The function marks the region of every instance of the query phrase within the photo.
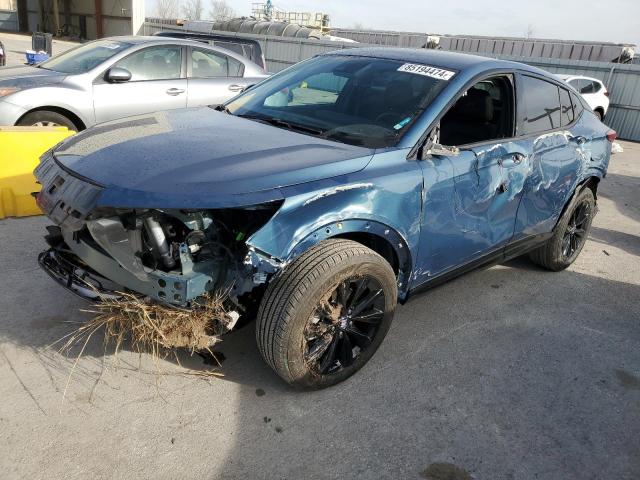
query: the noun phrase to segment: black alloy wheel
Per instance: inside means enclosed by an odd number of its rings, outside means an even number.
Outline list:
[[[311,369],[321,375],[334,374],[353,364],[360,355],[372,344],[384,318],[385,300],[384,291],[377,280],[369,276],[349,278],[338,284],[333,292],[319,304],[306,325],[304,335],[306,344],[304,358]]]
[[[575,207],[568,224],[562,242],[562,254],[567,261],[570,261],[575,254],[581,250],[587,238],[587,227],[590,223],[591,211],[591,203],[584,201]]]

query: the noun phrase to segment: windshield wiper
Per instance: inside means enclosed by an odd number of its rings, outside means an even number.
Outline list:
[[[238,115],[239,117],[264,123],[281,128],[303,132],[319,136],[325,132],[321,129],[293,123],[278,118],[268,117],[257,115]]]

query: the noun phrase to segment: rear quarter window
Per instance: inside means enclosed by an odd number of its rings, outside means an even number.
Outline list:
[[[574,114],[575,118],[578,118],[583,111],[584,107],[582,99],[575,94],[573,92],[571,95],[573,107],[574,107]]]
[[[562,126],[566,126],[570,124],[574,121],[574,110],[569,91],[563,88],[560,88],[561,121]]]
[[[534,134],[555,129],[561,127],[561,110],[559,96],[558,86],[554,84],[541,79],[522,75],[520,92],[522,92],[521,101],[521,129],[520,134],[525,135]]]

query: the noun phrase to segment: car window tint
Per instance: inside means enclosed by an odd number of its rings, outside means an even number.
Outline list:
[[[522,134],[526,135],[538,133],[554,129],[560,127],[560,107],[558,87],[554,84],[540,79],[527,76],[522,76],[522,105],[523,109],[522,120]]]
[[[603,85],[598,82],[594,81],[592,83],[593,93],[596,93],[600,91]]]
[[[309,76],[299,83],[291,86],[273,94],[266,98],[264,104],[265,106],[274,107],[302,105],[310,105],[335,104],[340,93],[346,84],[347,78],[327,72]]]
[[[244,65],[236,59],[220,53],[202,49],[192,49],[191,58],[192,65],[191,70],[191,78],[230,77],[241,77],[244,71]]]
[[[440,143],[450,146],[457,146],[511,137],[513,136],[513,92],[510,78],[503,76],[498,76],[478,82],[463,94],[443,117],[440,123]]]
[[[134,53],[117,63],[117,67],[124,68],[129,71],[132,75],[131,81],[139,81],[176,79],[180,78],[181,72],[181,56],[182,48],[179,46],[169,46],[150,47]]]
[[[561,119],[562,126],[566,126],[573,122],[574,118],[574,112],[569,91],[563,88],[560,88]]]

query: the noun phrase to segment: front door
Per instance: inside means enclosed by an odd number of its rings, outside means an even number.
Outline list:
[[[93,86],[96,123],[100,123],[118,118],[164,110],[183,108],[187,107],[187,81],[183,72],[183,47],[178,45],[162,45],[142,49],[135,52],[121,60],[111,67],[126,68],[131,74],[131,80],[121,83],[110,83],[101,78],[96,81]]]
[[[439,144],[459,147],[458,155],[428,155],[420,162],[424,177],[423,211],[418,266],[413,284],[415,286],[488,254],[499,251],[512,238],[517,211],[526,177],[527,143],[515,140],[515,108],[513,78],[509,74],[482,80],[464,92],[440,122]]]

